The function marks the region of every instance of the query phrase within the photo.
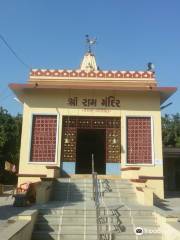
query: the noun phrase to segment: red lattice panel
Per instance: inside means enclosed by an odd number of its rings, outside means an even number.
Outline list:
[[[66,127],[64,128],[63,137],[63,146],[62,151],[63,161],[68,162],[75,162],[76,160],[76,145],[77,129],[75,128],[70,128]],[[66,144],[66,139],[68,139],[68,141]]]
[[[152,163],[152,153],[151,132],[151,118],[149,117],[128,117],[127,120],[127,162],[131,164],[138,164],[136,163],[144,164],[148,164]]]
[[[120,131],[120,127],[119,129],[115,129],[111,128],[112,129],[106,129],[106,162],[111,163],[117,163],[121,162],[121,152]]]
[[[57,121],[57,117],[55,116],[38,115],[34,115],[33,118],[32,132],[31,151],[31,162],[55,162],[56,145],[56,141]]]

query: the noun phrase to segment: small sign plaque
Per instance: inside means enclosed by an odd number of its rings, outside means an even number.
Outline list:
[[[114,96],[106,96],[100,99],[92,98],[83,98],[81,99],[76,96],[74,97],[70,97],[67,99],[67,103],[69,106],[73,106],[75,107],[79,105],[80,105],[85,108],[90,107],[90,108],[100,106],[104,108],[120,108],[120,99],[119,99]]]
[[[155,161],[155,165],[162,165],[163,163],[164,162],[160,159],[156,159]]]

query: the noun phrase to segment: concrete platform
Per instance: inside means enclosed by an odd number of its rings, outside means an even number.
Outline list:
[[[12,225],[12,222],[7,220],[10,218],[15,218],[16,220],[17,215],[21,213],[30,208],[31,207],[13,207],[14,198],[7,194],[0,196],[0,232],[3,233],[5,231],[7,231],[8,227]]]
[[[85,179],[89,178],[92,179],[92,174],[69,174],[71,175],[67,176],[67,178],[71,178],[76,179],[74,178],[81,179]],[[98,175],[98,179],[113,179],[111,180],[116,179],[121,179],[121,176],[111,175]]]

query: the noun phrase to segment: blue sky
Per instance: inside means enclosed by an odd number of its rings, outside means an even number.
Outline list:
[[[180,1],[176,0],[153,0],[149,1],[145,0],[92,0],[90,1],[82,0],[0,0],[0,34],[2,34],[10,45],[27,64],[33,68],[40,68],[71,69],[78,67],[85,51],[85,34],[89,34],[90,36],[97,37],[98,42],[94,50],[96,55],[97,62],[101,69],[106,70],[145,70],[147,62],[153,62],[156,67],[156,78],[160,86],[174,86],[179,87],[180,59]],[[11,82],[24,83],[28,79],[29,69],[24,67],[12,54],[7,48],[1,40],[0,43],[0,105],[6,108],[10,113],[15,114],[22,111],[22,105],[14,100],[14,96],[6,86]],[[174,103],[162,112],[164,113],[174,113],[179,112],[180,95],[178,91],[167,103],[172,101]]]

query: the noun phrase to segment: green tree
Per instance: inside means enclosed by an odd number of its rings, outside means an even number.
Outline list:
[[[173,115],[169,115],[167,114],[163,117],[162,118],[162,133],[163,145],[167,147],[180,147],[180,114],[178,113],[177,113]]]
[[[19,160],[19,156],[20,142],[21,132],[22,118],[19,114],[15,117],[11,116],[7,111],[7,110],[0,107],[0,169],[4,171],[4,166],[6,160],[16,165],[17,167]]]

